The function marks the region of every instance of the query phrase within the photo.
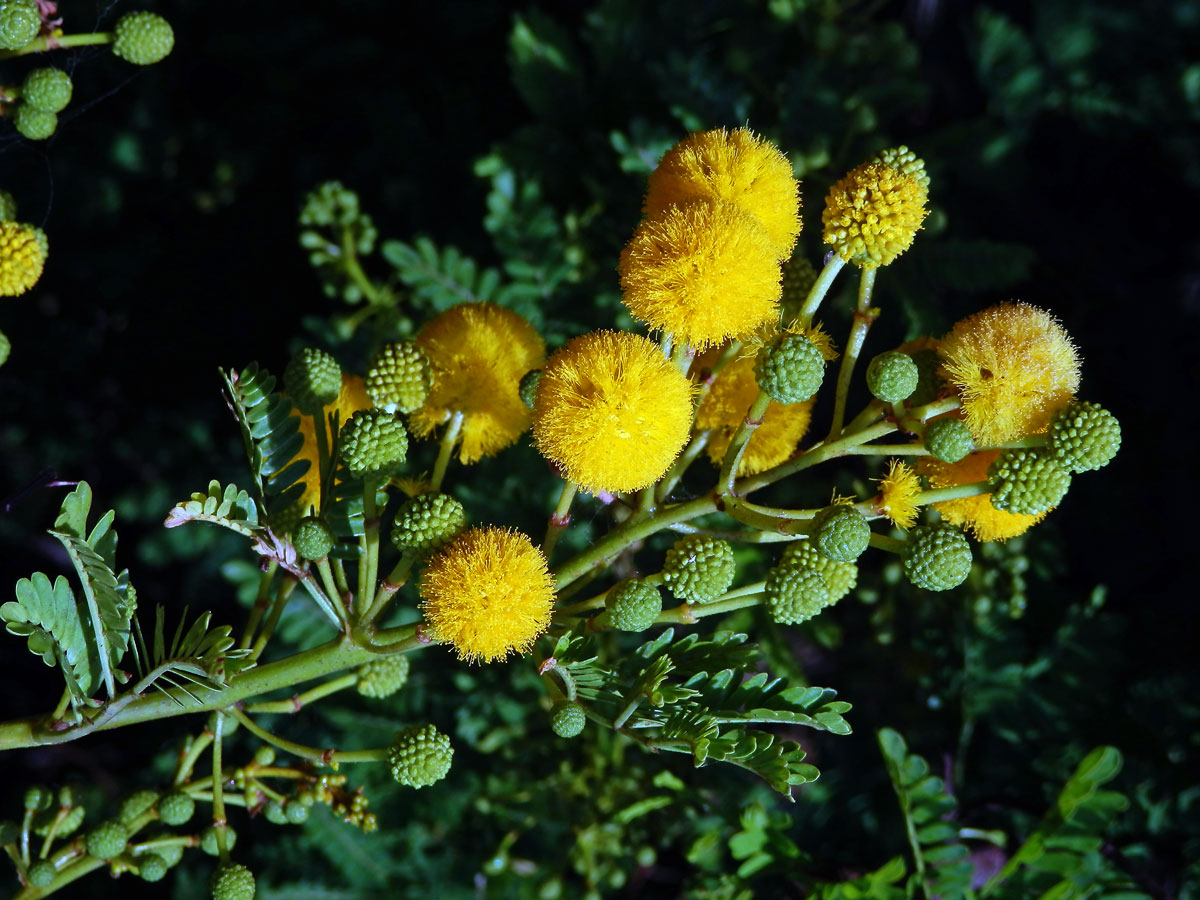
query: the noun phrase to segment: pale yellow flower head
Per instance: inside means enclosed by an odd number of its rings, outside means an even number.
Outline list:
[[[900,528],[909,529],[917,520],[918,506],[915,500],[921,491],[920,481],[912,468],[896,459],[891,459],[889,465],[887,475],[880,480],[880,493],[876,503],[878,510]]]
[[[0,296],[18,296],[30,289],[40,279],[47,255],[47,243],[45,235],[41,230],[31,225],[6,221],[0,223]]]
[[[776,320],[781,292],[780,271],[769,236],[758,218],[730,203],[700,199],[671,207],[640,225],[621,255],[619,267],[624,302],[634,318],[655,329],[673,334],[675,339],[701,348],[752,335],[760,326]]]
[[[523,533],[491,526],[467,530],[430,558],[419,582],[420,603],[433,638],[451,645],[461,660],[491,662],[515,653],[526,653],[550,624],[554,595],[554,578],[549,574],[546,558]]]
[[[540,452],[563,471],[564,476],[590,492],[626,492],[642,489],[656,482],[666,472],[689,437],[692,417],[692,384],[663,355],[656,343],[631,333],[601,331],[574,338],[550,358],[539,381],[533,415],[533,441]]]
[[[909,248],[926,215],[927,192],[920,179],[888,163],[876,160],[858,166],[831,187],[822,216],[824,242],[829,245],[845,260],[861,268],[887,265]]]
[[[768,234],[777,260],[788,259],[801,228],[799,184],[787,157],[773,144],[746,128],[730,130],[721,128],[690,135],[666,153],[649,178],[643,212],[647,219],[659,217],[670,208],[697,198],[720,200],[735,204],[758,218]]]
[[[696,429],[712,431],[705,449],[711,461],[719,467],[734,434],[743,421],[759,392],[754,372],[755,358],[750,354],[730,361],[719,373],[697,411]],[[740,476],[753,475],[786,461],[793,453],[809,427],[814,399],[793,404],[769,403],[762,422],[753,433],[745,448],[736,474]]]
[[[484,303],[465,303],[445,311],[424,326],[413,345],[428,358],[434,383],[423,405],[410,415],[410,427],[415,435],[424,439],[457,412],[463,414],[459,460],[466,465],[511,446],[530,424],[530,412],[519,397],[520,378],[543,363],[545,352],[544,342],[533,327],[519,315],[502,307]]]
[[[1043,519],[1047,513],[1036,515],[1015,514],[997,509],[991,504],[991,493],[939,502],[933,505],[946,522],[969,530],[979,541],[1002,541],[1021,534]],[[954,464],[941,462],[931,457],[922,457],[917,464],[919,470],[927,479],[932,489],[986,481],[988,477],[988,467],[1001,451],[976,451]]]
[[[1075,347],[1059,323],[1049,313],[1025,303],[1002,303],[960,320],[940,343],[939,352],[947,380],[956,387],[961,397],[963,416],[978,446],[986,446],[1044,431],[1053,415],[1073,397],[1080,383],[1080,361]]]

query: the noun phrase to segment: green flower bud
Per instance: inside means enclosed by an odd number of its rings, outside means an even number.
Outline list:
[[[228,863],[220,865],[213,877],[211,885],[213,900],[253,900],[256,890],[255,878],[249,869],[244,865],[232,863]]]
[[[160,799],[157,791],[147,789],[138,791],[126,798],[121,805],[118,814],[118,819],[122,824],[129,826],[139,817],[153,806]]]
[[[586,714],[582,705],[574,701],[564,700],[555,704],[551,712],[551,727],[556,735],[563,738],[573,738],[582,733],[586,724]]]
[[[767,609],[772,619],[779,624],[799,624],[816,616],[829,602],[830,595],[824,580],[816,571],[790,565],[779,565],[768,571],[765,587]]]
[[[1070,472],[1062,467],[1051,452],[1039,449],[1012,449],[1002,451],[988,468],[991,503],[995,508],[1015,514],[1036,515],[1046,512],[1059,504],[1069,489],[1071,478]]]
[[[965,422],[955,418],[941,418],[927,424],[924,436],[924,442],[931,455],[939,461],[952,464],[960,461],[975,450],[974,440]]]
[[[522,377],[519,383],[519,395],[524,405],[531,409],[533,408],[537,392],[537,388],[542,374],[542,370],[536,369],[528,372]]]
[[[903,559],[905,574],[914,585],[933,591],[941,591],[954,588],[966,579],[971,569],[972,555],[969,543],[960,530],[948,525],[920,526],[909,532]]]
[[[104,860],[111,860],[124,852],[128,843],[129,833],[125,826],[116,820],[109,820],[99,824],[87,834],[85,841],[87,853],[93,857]]]
[[[410,663],[406,654],[396,654],[379,658],[361,665],[357,671],[359,678],[356,688],[360,695],[378,699],[389,697],[401,689],[407,681],[410,669]]]
[[[413,497],[403,505],[397,513],[391,535],[393,543],[400,551],[411,550],[422,556],[427,556],[444,546],[464,531],[467,523],[464,509],[461,503],[449,495],[440,493],[428,493]]]
[[[41,29],[41,17],[34,0],[0,0],[0,50],[19,50],[35,38]]]
[[[394,779],[402,785],[418,788],[431,785],[443,779],[449,772],[454,752],[448,737],[438,731],[433,724],[422,726],[412,726],[396,733],[388,752],[389,761]]]
[[[664,580],[675,597],[686,602],[705,603],[715,600],[729,589],[737,572],[731,545],[726,541],[704,535],[690,535],[681,539],[667,552],[663,570]]]
[[[807,401],[819,390],[823,379],[825,361],[819,349],[808,336],[800,334],[785,334],[775,343],[767,345],[759,352],[755,365],[755,376],[760,389],[777,402],[787,404]]]
[[[391,476],[405,461],[408,447],[408,435],[401,421],[392,414],[379,409],[357,411],[342,429],[339,439],[340,452],[346,467],[353,476],[361,478],[371,477],[376,478]]]
[[[211,825],[203,829],[200,834],[199,846],[204,853],[211,856],[219,856],[219,849],[217,833],[217,826]],[[225,825],[225,843],[227,851],[233,851],[237,841],[237,833],[231,826]]]
[[[299,522],[292,533],[292,541],[300,557],[311,560],[321,560],[326,558],[335,543],[335,539],[327,526],[317,517],[306,517]]]
[[[112,48],[115,55],[135,65],[147,65],[159,62],[171,52],[174,42],[173,30],[168,22],[160,16],[149,12],[140,11],[125,14],[116,23]]]
[[[650,627],[661,612],[663,607],[662,598],[658,588],[638,579],[626,579],[611,588],[604,599],[613,626],[619,630],[631,632],[641,632]]]
[[[52,67],[34,69],[26,77],[22,86],[22,100],[32,107],[48,113],[58,113],[68,105],[72,95],[72,81],[67,73]]]
[[[910,397],[918,387],[919,379],[919,369],[913,359],[907,354],[897,351],[888,351],[874,357],[868,366],[866,374],[867,385],[872,395],[886,403],[898,403]]]
[[[853,562],[866,550],[872,530],[864,517],[851,506],[844,504],[835,504],[820,511],[814,519],[811,538],[815,547],[829,559],[841,562]]]
[[[49,860],[42,860],[33,864],[28,871],[28,881],[31,886],[39,889],[49,887],[56,875],[56,869],[54,864]]]
[[[323,351],[313,348],[305,348],[292,357],[284,371],[283,386],[296,408],[304,415],[321,416],[325,407],[335,402],[339,397],[342,385],[341,368],[336,359]]]
[[[180,792],[174,792],[167,795],[160,800],[158,806],[160,820],[165,824],[171,826],[178,826],[186,824],[192,818],[195,808],[195,801],[187,794]]]
[[[370,364],[364,382],[366,392],[376,406],[390,412],[411,413],[424,403],[433,382],[429,362],[424,353],[410,342],[397,342],[385,345]]]
[[[1095,470],[1107,465],[1115,456],[1121,446],[1121,430],[1118,420],[1108,411],[1096,404],[1076,400],[1070,402],[1052,420],[1049,429],[1052,453],[1057,461],[1066,469],[1073,473]]]
[[[55,113],[41,110],[28,104],[22,103],[16,107],[16,111],[13,115],[13,123],[18,132],[30,140],[44,140],[49,138],[57,128],[57,117]]]
[[[156,853],[149,853],[138,857],[138,876],[148,882],[157,882],[164,878],[169,868],[167,861]]]

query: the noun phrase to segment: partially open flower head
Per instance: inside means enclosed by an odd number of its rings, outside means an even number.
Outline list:
[[[711,430],[705,450],[712,462],[719,466],[734,434],[760,392],[755,375],[755,356],[749,355],[732,360],[721,370],[697,411],[696,426],[698,430]],[[739,476],[756,474],[781,463],[789,458],[809,427],[814,400],[784,404],[772,400],[768,406],[762,422],[754,432],[746,446],[737,471]]]
[[[42,273],[47,255],[47,244],[45,234],[35,226],[9,221],[0,222],[0,296],[19,296],[35,285]]]
[[[758,218],[766,230],[778,260],[788,259],[801,228],[799,186],[788,158],[773,144],[744,127],[730,131],[721,128],[690,135],[666,153],[649,178],[643,212],[647,219],[658,218],[670,208],[696,198],[720,200],[735,204]]]
[[[585,490],[620,492],[639,490],[654,483],[667,471],[689,436],[692,414],[692,385],[651,341],[631,333],[601,331],[575,338],[551,357],[539,381],[534,409],[533,440],[539,451]]]
[[[914,525],[917,519],[918,507],[916,500],[921,491],[920,481],[913,469],[903,462],[894,459],[889,462],[888,473],[880,481],[880,492],[877,504],[878,510],[900,528],[908,529]]]
[[[468,465],[510,446],[530,424],[530,412],[520,399],[519,386],[522,376],[542,364],[546,347],[535,329],[517,313],[491,304],[468,303],[450,308],[426,324],[414,344],[428,359],[434,382],[424,403],[409,418],[413,434],[426,438],[458,412],[463,415],[459,461]]]
[[[299,481],[304,485],[304,492],[300,499],[298,507],[299,515],[307,515],[310,509],[320,509],[320,477],[318,457],[318,448],[314,426],[314,417],[301,414],[299,431],[303,440],[301,449],[289,464],[298,460],[307,460],[311,465]],[[335,401],[323,408],[321,422],[327,423],[330,413],[337,412],[339,429],[347,423],[356,411],[371,409],[372,403],[365,391],[362,377],[343,374],[341,391]],[[329,428],[326,423],[325,433],[329,438]],[[327,445],[332,445],[331,439]]]
[[[548,570],[546,558],[524,534],[491,526],[467,530],[431,558],[418,584],[423,610],[433,638],[451,644],[459,658],[470,662],[501,660],[513,652],[526,653],[550,624],[555,582]]]
[[[1021,534],[1045,517],[1046,513],[1038,515],[1019,515],[997,509],[992,505],[991,494],[984,494],[944,501],[932,504],[944,521],[968,530],[981,542],[1002,541]],[[932,457],[921,457],[917,463],[917,468],[927,479],[931,488],[940,488],[969,484],[988,480],[988,467],[1000,452],[994,450],[971,453],[956,463],[943,463]]]
[[[758,218],[737,205],[718,200],[696,199],[668,208],[654,218],[642,222],[621,255],[619,270],[625,305],[634,317],[654,329],[673,334],[675,339],[702,348],[733,338],[750,337],[761,325],[776,321],[781,290],[780,269],[770,236]]]
[[[986,446],[1044,431],[1055,413],[1069,402],[1080,384],[1080,363],[1075,346],[1059,323],[1047,312],[1025,303],[1003,303],[969,316],[956,324],[939,346],[944,373],[961,395],[963,416],[978,446]]]
[[[824,242],[832,247],[844,260],[863,269],[887,265],[909,248],[926,215],[927,190],[918,177],[886,162],[873,160],[852,170],[830,189],[822,216]]]

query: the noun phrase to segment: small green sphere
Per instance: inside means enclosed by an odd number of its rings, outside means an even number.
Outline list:
[[[522,377],[519,383],[519,395],[524,405],[532,410],[536,397],[538,385],[540,381],[542,372],[539,368],[528,372]]]
[[[140,11],[125,14],[116,23],[112,48],[115,55],[135,65],[147,65],[159,62],[171,52],[174,44],[173,30],[168,22],[160,16],[149,12]]]
[[[909,407],[921,406],[935,401],[943,387],[939,374],[941,363],[939,355],[935,349],[928,348],[912,352],[911,357],[917,366],[919,375],[917,388],[907,399]]]
[[[199,846],[204,853],[211,856],[219,856],[219,848],[217,834],[218,830],[216,826],[210,824],[200,832]],[[237,833],[231,826],[225,825],[225,842],[227,851],[233,851],[237,841]]]
[[[53,863],[48,860],[42,860],[33,864],[28,871],[28,881],[31,886],[39,889],[48,887],[54,880],[56,873],[56,869]]]
[[[293,532],[292,541],[299,555],[306,559],[315,561],[325,559],[335,544],[334,538],[328,527],[318,517],[306,517],[298,523]]]
[[[844,504],[835,504],[820,511],[814,519],[811,535],[814,546],[829,559],[841,562],[854,562],[867,548],[871,533],[871,529],[865,518],[851,506]]]
[[[801,248],[797,247],[794,255],[781,265],[781,276],[780,321],[785,325],[790,324],[800,312],[809,293],[818,276],[816,269],[804,254]]]
[[[931,455],[939,461],[952,464],[960,461],[976,449],[974,441],[965,422],[955,417],[937,419],[927,425],[924,436],[924,442]]]
[[[650,627],[661,612],[663,607],[661,594],[658,588],[639,579],[630,578],[622,581],[609,590],[604,601],[612,624],[618,630],[630,632],[641,632]]]
[[[304,348],[292,357],[283,372],[283,386],[296,408],[304,415],[321,416],[324,408],[338,400],[342,386],[341,368],[337,360],[327,353],[315,348]]]
[[[211,887],[213,900],[253,900],[256,890],[255,878],[249,869],[244,865],[232,863],[228,863],[220,865],[212,878]]]
[[[25,78],[22,88],[22,100],[31,106],[44,112],[53,113],[61,112],[70,102],[73,88],[71,77],[65,72],[51,66],[33,70]]]
[[[780,624],[799,624],[812,618],[822,611],[830,602],[829,590],[823,578],[815,571],[787,564],[776,566],[768,571],[765,588],[767,610],[773,620]]]
[[[41,29],[41,16],[34,0],[0,0],[0,50],[19,50],[35,38]]]
[[[159,818],[165,824],[171,826],[181,826],[190,821],[195,811],[195,801],[187,794],[180,792],[173,792],[160,799],[158,803]]]
[[[288,820],[283,803],[277,800],[270,800],[263,809],[264,817],[273,824],[280,825],[284,825],[288,824]]]
[[[454,752],[448,737],[438,731],[433,724],[422,726],[412,726],[396,733],[388,752],[389,761],[394,779],[400,784],[419,789],[442,780],[449,773]]]
[[[755,365],[755,374],[758,386],[776,402],[790,404],[808,400],[816,394],[823,380],[825,361],[819,349],[808,336],[800,334],[786,334],[776,343],[767,345],[759,352]]]
[[[360,695],[377,699],[387,698],[400,690],[407,681],[410,669],[410,663],[406,654],[388,655],[365,663],[356,670],[359,678],[356,688]]]
[[[874,357],[868,366],[866,374],[867,385],[872,395],[886,403],[898,403],[910,397],[918,387],[920,373],[916,363],[908,354],[897,351],[888,351]]]
[[[339,438],[339,448],[346,467],[353,476],[360,478],[378,478],[391,476],[405,461],[408,447],[408,436],[403,424],[395,415],[380,409],[369,409],[356,412],[342,429]]]
[[[821,575],[829,592],[829,605],[834,604],[848,594],[856,586],[858,570],[855,563],[832,560],[817,549],[811,541],[796,541],[786,547],[779,563],[780,567],[787,566],[814,571]]]
[[[3,366],[9,357],[11,350],[11,343],[7,336],[2,332],[0,332],[0,366]]]
[[[961,584],[968,576],[972,563],[972,554],[969,543],[961,531],[949,525],[932,525],[915,528],[909,534],[903,557],[903,564],[906,575],[914,585],[933,591],[949,590]]]
[[[1070,487],[1071,473],[1061,465],[1051,451],[1040,449],[1008,449],[1001,452],[988,468],[991,504],[997,509],[1016,514],[1037,515],[1049,511],[1060,503]]]
[[[426,556],[443,547],[466,529],[467,521],[464,507],[459,501],[449,495],[441,493],[427,493],[411,498],[398,511],[395,518],[391,538],[397,549],[413,551],[422,556]]]
[[[701,603],[712,602],[728,590],[736,574],[736,566],[731,545],[727,541],[704,535],[690,535],[681,539],[667,552],[663,568],[664,579],[669,589],[675,597],[686,602]]]
[[[13,118],[13,123],[18,132],[30,140],[45,140],[53,134],[57,127],[57,114],[40,110],[28,104],[21,103],[16,108]]]
[[[12,194],[4,190],[0,190],[0,222],[15,221],[17,217],[18,207],[15,199]]]
[[[563,738],[573,738],[582,733],[586,724],[586,714],[582,705],[574,701],[564,700],[555,704],[551,712],[551,727],[556,735]]]
[[[254,756],[254,760],[257,765],[265,767],[272,766],[276,759],[276,753],[273,747],[265,745],[256,749]]]
[[[137,857],[139,877],[148,882],[156,882],[161,880],[166,876],[169,866],[168,861],[156,853],[149,853]]]
[[[28,811],[40,811],[48,809],[52,801],[53,794],[50,788],[42,785],[36,785],[27,789],[24,796],[24,808]]]
[[[1051,449],[1057,461],[1065,468],[1074,473],[1096,470],[1108,464],[1120,449],[1121,441],[1121,430],[1118,420],[1108,411],[1094,403],[1076,400],[1070,402],[1052,420],[1050,426]]]
[[[386,345],[378,352],[368,368],[364,381],[365,390],[375,406],[390,412],[411,413],[424,403],[432,384],[432,375],[428,359],[422,351],[410,342],[394,342]]]
[[[150,789],[144,789],[136,792],[125,799],[119,808],[118,819],[122,824],[129,826],[144,813],[156,804],[159,798],[158,792]]]
[[[284,806],[284,812],[286,820],[289,824],[296,825],[304,824],[308,820],[311,811],[311,807],[300,802],[289,801]]]
[[[85,844],[88,854],[98,859],[107,860],[115,858],[125,851],[128,843],[129,833],[125,826],[116,820],[109,820],[99,824],[86,835]]]

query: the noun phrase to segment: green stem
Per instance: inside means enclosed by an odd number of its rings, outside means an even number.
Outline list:
[[[821,272],[811,288],[795,320],[796,324],[805,328],[809,326],[817,310],[833,283],[837,275],[844,266],[846,261],[836,253],[831,253]]]
[[[319,764],[336,768],[339,763],[370,762],[379,762],[387,759],[388,748],[381,748],[357,751],[336,751],[331,748],[323,750],[318,748],[300,744],[277,736],[259,726],[242,711],[234,709],[233,714],[244,727],[262,740],[290,754]]]
[[[869,267],[861,271],[859,287],[858,304],[854,312],[853,324],[841,362],[837,384],[833,422],[827,440],[834,440],[842,434],[847,399],[855,365],[864,343],[869,328],[878,315],[878,311],[871,308],[870,304],[877,268]]]
[[[331,457],[330,440],[330,431],[337,432],[329,422],[323,410],[311,416],[318,451],[317,468],[320,508],[316,511],[319,515],[327,505],[332,495],[333,466]],[[303,509],[302,515],[307,516],[312,513],[312,509]]]
[[[213,814],[218,848],[221,860],[224,864],[229,861],[226,836],[227,825],[223,793],[222,747],[223,741],[223,713],[217,712],[212,751],[212,774]],[[234,709],[234,716],[240,714]]]
[[[704,604],[684,604],[664,611],[655,620],[655,624],[693,624],[702,618],[726,613],[749,607],[760,605],[766,596],[761,590]]]
[[[62,48],[112,43],[113,37],[111,32],[97,32],[84,34],[38,37],[17,50],[0,50],[0,60]]]
[[[345,600],[334,579],[333,572],[328,557],[316,561],[317,569],[321,579],[321,583],[328,597],[337,605],[341,607],[345,607]]]
[[[342,233],[342,260],[345,271],[360,289],[369,302],[373,305],[379,302],[379,291],[371,280],[367,277],[358,260],[352,227],[345,226]]]
[[[360,615],[367,610],[375,595],[378,575],[380,523],[376,499],[378,483],[374,477],[367,477],[364,481],[363,489],[364,533],[360,539],[361,554],[359,564],[359,579],[357,599],[355,609]]]
[[[369,627],[385,610],[394,596],[406,582],[412,567],[418,558],[415,553],[406,550],[401,553],[401,558],[380,585],[372,604],[360,618],[356,631],[360,634],[365,633]]]
[[[569,480],[564,480],[559,499],[554,513],[550,516],[546,533],[543,543],[543,552],[547,560],[550,559],[560,534],[570,522],[570,508],[578,488],[578,484]],[[653,492],[649,487],[647,490]]]
[[[454,411],[442,436],[438,454],[431,479],[431,486],[433,491],[440,491],[454,448],[460,434],[465,414],[459,411]]]
[[[907,546],[905,541],[886,535],[873,532],[870,537],[868,542],[869,546],[899,555],[903,554]]]
[[[990,493],[991,487],[987,481],[977,482],[922,491],[917,494],[913,501],[918,505],[924,505]]]
[[[355,686],[359,679],[358,674],[350,673],[338,677],[294,696],[288,700],[259,702],[242,706],[245,712],[256,714],[294,714],[310,704],[344,689]]]
[[[271,559],[267,568],[261,575],[255,602],[239,643],[239,649],[248,649],[251,645],[257,627],[269,605],[269,595],[273,577],[278,567],[278,560]]]
[[[734,484],[736,473],[748,442],[762,422],[771,399],[765,392],[760,391],[732,438],[724,456],[718,481],[719,489],[724,495],[732,495],[734,491]]]
[[[272,635],[282,613],[297,585],[297,579],[288,572],[282,578],[277,588],[277,592],[263,630],[255,642],[250,654],[252,659],[258,659]]]
[[[175,786],[183,785],[191,776],[197,762],[205,750],[211,745],[213,738],[213,733],[206,728],[202,733],[192,740],[179,760],[173,782]]]
[[[706,430],[696,434],[667,474],[658,484],[653,493],[655,500],[659,503],[665,502],[670,493],[696,458],[703,452],[707,445],[712,431]]]
[[[837,440],[821,443],[804,452],[796,458],[741,481],[737,484],[739,496],[744,496],[767,485],[783,479],[797,472],[826,461],[846,455],[852,448],[892,433],[896,430],[895,424],[887,421],[883,421],[855,433],[844,436]]]
[[[877,444],[852,447],[845,452],[848,455],[927,456],[929,452],[922,443],[908,443],[904,444]]]

